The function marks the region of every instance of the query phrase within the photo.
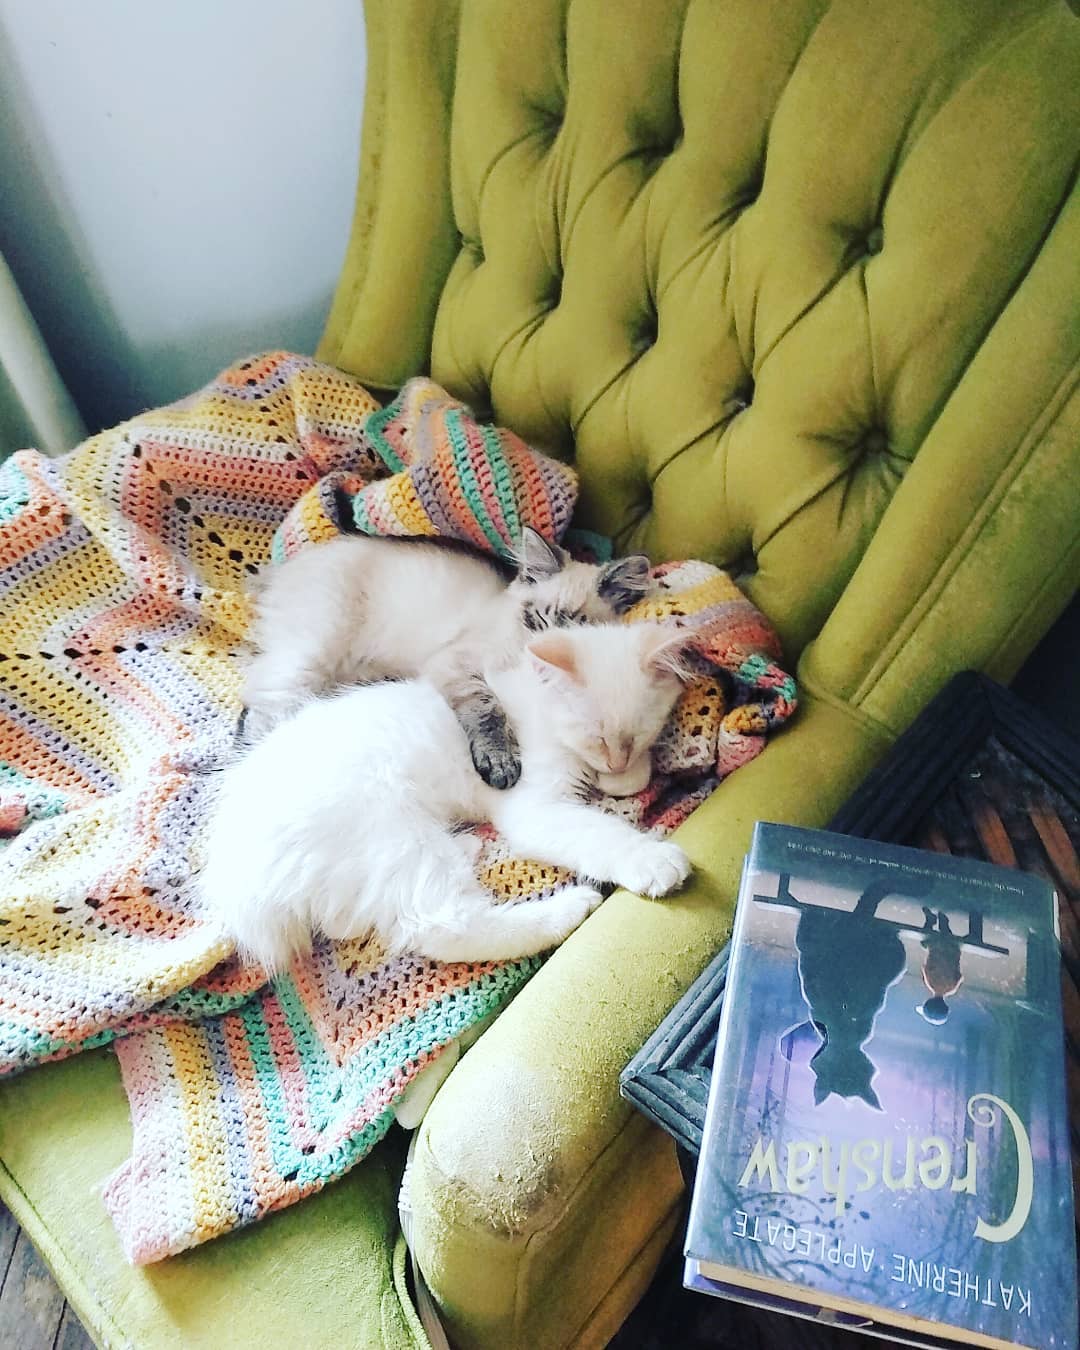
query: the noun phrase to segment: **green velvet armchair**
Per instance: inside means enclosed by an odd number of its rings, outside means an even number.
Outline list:
[[[383,391],[424,369],[475,407],[579,468],[582,522],[658,559],[697,556],[728,567],[779,629],[802,690],[799,716],[758,759],[729,779],[679,832],[697,870],[685,892],[661,903],[618,892],[564,945],[448,1076],[419,1131],[411,1183],[417,1256],[455,1347],[478,1350],[602,1347],[640,1294],[680,1221],[683,1189],[671,1142],[618,1098],[618,1071],[727,936],[741,857],[756,818],[821,825],[951,674],[974,666],[1006,682],[1069,599],[1080,576],[1080,22],[1063,0],[902,0],[369,0],[365,120],[355,228],[320,354]],[[127,1268],[92,1185],[128,1152],[128,1122],[115,1064],[104,1050],[37,1070],[0,1090],[0,1186],[92,1332],[107,1346],[424,1346],[406,1291],[395,1204],[403,1145],[390,1139],[342,1182],[292,1210],[146,1271]]]

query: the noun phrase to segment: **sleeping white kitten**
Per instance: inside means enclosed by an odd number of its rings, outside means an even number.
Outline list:
[[[678,653],[685,639],[654,623],[600,625],[551,630],[532,638],[513,665],[486,673],[518,733],[523,770],[516,786],[498,791],[484,784],[474,771],[466,735],[446,701],[430,681],[421,679],[360,687],[310,702],[222,772],[200,884],[205,905],[234,937],[242,955],[273,973],[309,944],[313,930],[341,940],[374,930],[391,953],[408,951],[447,962],[514,959],[554,947],[573,931],[602,898],[591,885],[570,885],[548,898],[499,906],[479,887],[473,872],[478,841],[453,829],[469,822],[492,821],[515,854],[652,896],[664,895],[685,880],[691,865],[678,845],[657,840],[576,797],[601,775],[648,755],[680,691]]]
[[[253,639],[258,651],[248,670],[244,693],[246,739],[255,741],[314,694],[352,683],[424,676],[445,696],[465,729],[476,768],[486,783],[503,788],[515,782],[521,765],[505,714],[480,674],[485,667],[517,659],[529,632],[572,623],[612,620],[641,598],[649,584],[649,561],[640,555],[599,566],[577,562],[527,527],[521,537],[518,575],[510,580],[491,557],[443,541],[345,536],[303,552],[268,573],[257,594]],[[648,776],[647,761],[637,772]]]

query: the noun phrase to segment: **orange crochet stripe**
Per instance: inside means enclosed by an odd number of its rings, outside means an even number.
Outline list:
[[[375,942],[318,943],[273,989],[238,963],[225,938],[200,912],[195,885],[216,766],[231,750],[239,708],[240,665],[254,579],[271,561],[355,527],[376,534],[440,534],[508,554],[526,522],[556,540],[569,524],[577,493],[573,470],[532,450],[508,431],[477,426],[463,406],[428,380],[412,381],[385,410],[352,378],[307,358],[277,351],[236,364],[197,395],[102,433],[59,461],[21,451],[0,468],[0,840],[6,868],[0,911],[0,1069],[8,1072],[115,1038],[133,1115],[133,1155],[109,1181],[104,1195],[131,1260],[154,1261],[312,1194],[364,1156],[388,1129],[397,1098],[446,1045],[509,1000],[540,962],[445,966],[411,957],[388,960]],[[693,634],[698,669],[657,749],[654,783],[618,809],[647,828],[672,829],[729,769],[753,756],[794,707],[794,686],[776,663],[776,636],[725,576],[702,563],[657,568],[656,595],[629,616],[684,624]],[[567,873],[518,859],[486,828],[477,873],[499,901],[526,900],[567,884]]]

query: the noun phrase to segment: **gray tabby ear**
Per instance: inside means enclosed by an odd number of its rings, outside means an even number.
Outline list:
[[[645,555],[633,555],[607,564],[602,568],[597,584],[598,595],[608,602],[616,612],[621,614],[638,602],[650,588],[650,561]]]
[[[536,531],[530,527],[524,526],[518,551],[519,576],[527,582],[533,583],[554,575],[563,569],[568,556],[559,546],[550,544]]]

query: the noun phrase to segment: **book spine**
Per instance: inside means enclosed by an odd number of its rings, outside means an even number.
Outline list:
[[[740,1001],[744,943],[741,938],[749,910],[750,879],[754,871],[759,831],[763,828],[759,822],[755,827],[749,851],[744,859],[737,898],[735,918],[730,943],[731,956],[726,981],[705,1117],[705,1127],[698,1167],[698,1176],[707,1175],[712,1164],[712,1154],[717,1145],[717,1131],[708,1127],[716,1113],[716,1099],[725,1078],[720,1070],[729,1036],[729,1029],[737,1013]],[[699,1213],[706,1202],[704,1197],[705,1187],[695,1185],[692,1196],[684,1254],[690,1259],[702,1254],[696,1250],[697,1233],[704,1231],[704,1215]]]

